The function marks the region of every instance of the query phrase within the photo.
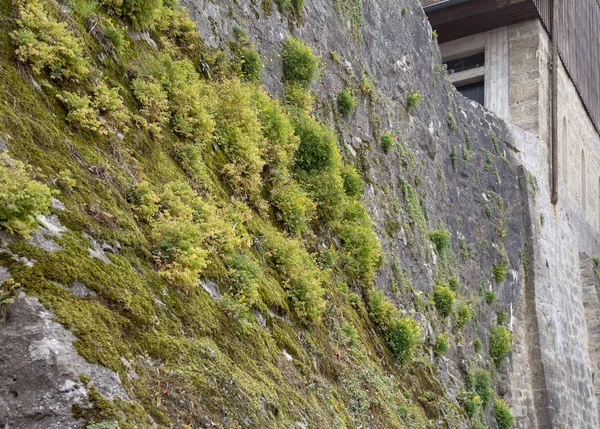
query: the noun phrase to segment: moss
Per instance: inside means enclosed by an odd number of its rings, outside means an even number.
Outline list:
[[[358,294],[344,294],[331,286],[342,279],[356,286],[370,280],[382,260],[376,237],[360,201],[360,180],[342,165],[334,138],[334,163],[310,184],[289,172],[298,141],[287,113],[259,87],[239,80],[232,74],[241,68],[225,62],[226,55],[203,47],[184,12],[174,3],[146,2],[107,3],[95,12],[109,40],[95,41],[85,22],[90,9],[80,4],[73,12],[53,10],[48,13],[69,23],[70,34],[77,37],[94,79],[62,81],[39,78],[43,90],[37,91],[17,68],[9,34],[18,28],[13,20],[0,21],[0,78],[7,83],[0,92],[0,132],[12,135],[7,143],[11,157],[33,165],[37,182],[56,189],[67,210],[56,214],[69,230],[54,240],[64,249],[49,253],[17,239],[10,251],[37,261],[31,268],[3,253],[1,260],[28,295],[36,296],[76,337],[75,347],[84,358],[117,371],[132,402],[103,399],[87,379],[91,402],[73,412],[91,426],[116,423],[120,428],[149,427],[149,416],[161,427],[203,427],[211,423],[256,427],[289,427],[305,419],[310,427],[354,426],[374,422],[379,427],[426,426],[428,419],[420,404],[409,402],[402,392],[437,389],[430,368],[416,361],[410,375],[399,370]],[[186,277],[189,287],[176,286],[161,274],[162,260],[176,261],[189,245],[156,225],[174,214],[203,229],[196,240],[206,264]],[[270,196],[277,184],[286,183],[282,178],[296,181],[307,194],[317,199],[319,220],[292,240]],[[122,138],[67,126],[68,115],[55,95],[65,90],[84,97],[107,118],[119,111],[132,117]],[[324,237],[343,236],[348,259],[319,266],[312,226]],[[115,15],[120,15],[144,28],[156,28],[157,50],[130,39]],[[105,241],[121,251],[107,255],[110,263],[89,257],[91,242],[84,232],[100,243]],[[214,299],[198,285],[213,280],[241,313]],[[75,281],[84,283],[97,296],[79,297],[68,291]],[[302,102],[290,107],[309,114],[310,94],[302,88]],[[235,146],[243,133],[253,143],[249,149]],[[323,178],[332,186],[325,191],[315,189]],[[6,17],[13,13],[8,2],[1,2]],[[101,74],[105,88],[92,83]],[[111,55],[103,61],[97,60],[107,49]],[[273,235],[285,244],[273,247]],[[243,315],[244,329],[240,329],[239,313]],[[132,367],[138,377],[129,377]]]

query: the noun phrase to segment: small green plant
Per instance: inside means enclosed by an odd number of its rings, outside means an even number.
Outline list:
[[[481,353],[482,349],[483,351],[483,346],[482,342],[480,338],[475,338],[473,344],[475,353]]]
[[[503,400],[496,398],[494,402],[495,417],[498,429],[511,429],[514,423],[514,418],[509,408]]]
[[[499,153],[499,143],[498,138],[494,132],[492,131],[490,131],[490,133],[494,149],[496,153]]]
[[[508,355],[511,350],[511,334],[504,326],[496,325],[491,329],[490,336],[490,356],[492,360],[496,366],[500,365]]]
[[[219,301],[225,314],[235,323],[235,327],[242,333],[249,333],[252,328],[252,322],[249,307],[243,302],[243,298],[237,298],[226,293]]]
[[[353,347],[354,347],[360,344],[360,338],[358,333],[356,329],[351,323],[347,322],[345,322],[342,326],[342,330],[346,338],[347,344],[348,346]]]
[[[494,291],[487,291],[485,295],[487,304],[490,305],[496,300],[496,292]]]
[[[455,300],[456,296],[455,292],[450,289],[448,285],[442,284],[437,284],[434,290],[433,298],[435,306],[438,312],[442,318],[444,318],[451,314]]]
[[[435,344],[433,349],[435,357],[440,357],[444,355],[447,351],[449,348],[449,344],[448,337],[446,334],[442,333],[438,335],[437,335]]]
[[[108,123],[115,127],[117,131],[128,132],[131,118],[128,110],[125,106],[123,100],[119,94],[118,88],[110,88],[101,80],[93,90],[94,96],[93,105],[106,119]]]
[[[356,103],[356,99],[352,95],[349,90],[345,89],[338,94],[337,101],[337,105],[338,111],[343,117],[347,117],[354,111]]]
[[[508,319],[508,313],[506,312],[498,312],[497,315],[497,323],[500,325],[505,325]]]
[[[32,179],[32,169],[27,166],[20,161],[14,160],[5,154],[0,154],[0,228],[7,230],[11,233],[20,235],[27,238],[38,226],[37,216],[49,213],[50,204],[52,197],[52,191],[47,186]]]
[[[302,41],[293,37],[289,36],[285,39],[283,49],[284,77],[286,81],[294,82],[306,88],[310,86],[311,83],[315,78],[317,74],[319,65],[319,57],[315,56],[310,48]]]
[[[423,96],[420,90],[412,90],[414,91],[410,91],[407,95],[406,102],[406,106],[407,110],[411,110],[416,109],[419,107],[423,100]]]
[[[406,317],[395,320],[389,326],[386,335],[386,339],[389,346],[394,355],[402,362],[408,362],[419,344],[419,339],[421,332],[421,328],[416,321],[409,317]]]
[[[438,38],[438,34],[436,30],[433,30],[432,33],[432,37],[434,40]]]
[[[464,399],[464,407],[466,412],[468,416],[472,418],[476,416],[480,411],[483,405],[480,397],[478,395],[470,393],[467,398]]]
[[[120,5],[120,13],[129,18],[134,27],[142,30],[151,29],[155,26],[156,20],[159,18],[162,5],[162,0],[124,0],[120,2],[113,0],[107,3],[109,4]]]
[[[259,82],[261,79],[261,74],[263,67],[262,61],[259,53],[257,50],[250,48],[244,48],[241,53],[241,70],[243,78],[249,81],[254,82]]]
[[[465,134],[465,145],[463,148],[462,155],[463,153],[463,159],[465,162],[469,162],[471,160],[472,156],[472,143],[471,138],[469,134]]]
[[[300,144],[295,154],[295,167],[312,174],[330,168],[339,162],[339,156],[337,150],[337,142],[334,135],[329,128],[324,126],[308,115],[301,115],[295,123],[295,130],[296,134],[300,139]]]
[[[382,291],[371,289],[367,295],[367,303],[369,311],[369,314],[375,323],[383,329],[387,329],[387,328],[398,313],[398,310],[392,302],[386,298],[384,293]]]
[[[124,35],[119,26],[114,26],[108,21],[103,21],[100,28],[104,37],[111,43],[114,50],[117,54],[120,54],[126,46],[127,42]]]
[[[279,211],[280,217],[284,224],[292,234],[304,232],[309,229],[308,224],[316,215],[316,205],[304,190],[300,187],[296,181],[291,180],[288,182],[278,186],[272,191],[271,196],[272,203]]]
[[[453,169],[456,169],[458,161],[458,157],[457,150],[456,146],[453,146],[451,150],[450,157]]]
[[[437,229],[429,232],[429,236],[430,240],[434,243],[436,252],[440,255],[444,254],[445,250],[451,247],[451,242],[450,238],[451,236],[444,226],[441,226]]]
[[[153,226],[152,234],[153,238],[153,253],[157,267],[164,278],[170,282],[186,290],[191,290],[199,284],[199,275],[207,265],[208,250],[201,248],[207,235],[197,224],[183,219],[169,217],[161,217]]]
[[[401,11],[402,16],[403,15],[406,15],[409,11],[410,10],[406,7],[403,7]]]
[[[49,73],[51,79],[61,80],[62,78],[77,80],[84,78],[89,73],[88,62],[83,53],[80,41],[68,30],[66,22],[58,22],[48,10],[49,4],[34,0],[21,0],[17,1],[19,17],[17,23],[18,29],[11,33],[11,37],[17,46],[16,53],[17,57],[20,61],[29,63],[34,73],[38,74],[45,70]]]
[[[319,320],[325,308],[324,290],[321,284],[323,280],[323,275],[315,259],[301,245],[300,241],[284,237],[274,232],[268,239],[268,246],[271,250],[274,265],[276,270],[285,280],[284,284],[289,293],[296,316],[308,322],[314,322]]]
[[[493,266],[492,271],[493,276],[495,280],[499,283],[505,281],[509,270],[509,268],[507,262],[503,261]]]
[[[466,324],[468,322],[472,319],[472,310],[470,305],[462,303],[458,307],[456,314],[456,324],[458,328],[462,329]]]
[[[132,83],[134,94],[140,104],[140,112],[147,121],[147,125],[149,129],[155,137],[161,139],[163,135],[162,130],[168,122],[170,117],[169,112],[169,104],[168,95],[164,90],[162,85],[155,79],[150,77],[146,79],[142,78],[136,78]]]
[[[540,215],[540,225],[543,227],[545,223],[545,217],[543,213],[541,214]]]
[[[342,175],[344,186],[344,190],[346,195],[352,198],[360,197],[363,193],[364,185],[363,179],[354,167],[344,166],[342,170]]]
[[[390,151],[394,146],[394,140],[391,135],[387,134],[383,134],[381,137],[381,144],[383,149],[386,153]]]
[[[450,111],[448,111],[447,120],[447,125],[450,131],[453,132],[457,131],[458,129],[458,125],[456,120],[452,112]]]
[[[494,393],[491,384],[491,372],[479,368],[469,373],[468,382],[470,390],[471,389],[480,397],[484,408],[492,398]]]
[[[67,118],[71,125],[84,129],[97,132],[101,134],[107,134],[107,130],[102,125],[102,124],[98,118],[99,111],[93,106],[92,101],[89,96],[82,96],[66,91],[61,92],[55,96],[66,106],[68,111]]]
[[[458,277],[456,276],[450,276],[452,277],[448,278],[448,284],[453,291],[458,292],[458,291],[460,288],[460,281]]]

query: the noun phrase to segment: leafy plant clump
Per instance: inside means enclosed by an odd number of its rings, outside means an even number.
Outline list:
[[[445,284],[437,284],[434,290],[433,298],[435,306],[440,316],[444,318],[451,314],[456,296],[455,292],[449,288],[449,286]]]
[[[304,42],[289,35],[284,42],[283,51],[284,73],[284,77],[286,81],[296,83],[306,88],[315,78],[317,74],[320,60]]]
[[[502,262],[497,264],[492,267],[492,273],[495,280],[499,283],[505,280],[506,280],[507,275],[509,270],[508,264],[506,262]]]
[[[337,105],[338,111],[343,117],[347,117],[354,111],[356,103],[356,99],[352,95],[349,90],[345,89],[338,94],[337,99]]]
[[[49,187],[37,181],[32,179],[32,169],[20,161],[11,159],[8,155],[0,155],[0,228],[7,230],[11,233],[27,237],[37,228],[38,223],[36,218],[40,215],[49,213],[52,192]]]
[[[254,49],[247,47],[242,50],[241,57],[241,66],[242,76],[247,80],[253,82],[259,82],[261,79],[261,74],[263,67],[262,61],[259,52]]]
[[[514,423],[514,418],[510,410],[504,401],[500,399],[496,398],[494,402],[495,419],[499,429],[511,429]]]
[[[355,168],[348,166],[344,166],[342,170],[342,174],[344,187],[345,192],[348,197],[355,198],[359,197],[363,194],[364,186],[364,182],[362,178]]]
[[[420,106],[423,101],[423,96],[420,90],[412,90],[414,91],[410,91],[407,95],[406,102],[406,107],[408,111],[416,109]]]
[[[394,141],[391,135],[387,134],[383,134],[385,135],[382,135],[381,140],[382,147],[385,152],[389,152],[394,146]]]
[[[459,305],[456,314],[456,324],[459,329],[463,329],[467,322],[469,322],[472,318],[472,310],[470,305],[464,303]]]
[[[436,252],[440,255],[443,255],[447,249],[451,247],[450,233],[442,226],[437,229],[430,232],[429,235],[430,240],[434,243]]]
[[[448,337],[447,335],[442,333],[437,336],[436,339],[433,351],[434,351],[434,355],[437,357],[441,357],[442,356],[446,353],[449,348],[449,344]]]
[[[411,358],[420,342],[419,338],[421,333],[421,328],[416,321],[409,317],[406,317],[397,319],[389,325],[386,335],[386,339],[390,348],[395,356],[402,362],[407,362]]]
[[[398,310],[392,302],[387,299],[382,291],[371,289],[367,295],[367,302],[370,316],[376,324],[385,330],[391,323],[398,314]]]
[[[491,384],[492,379],[490,372],[480,368],[479,368],[469,373],[468,378],[468,382],[469,388],[473,390],[481,399],[484,408],[492,398],[494,393]]]
[[[507,328],[503,326],[497,325],[491,329],[490,336],[490,356],[495,365],[498,366],[502,363],[511,351],[511,335]]]
[[[68,30],[66,22],[58,22],[50,12],[47,5],[37,0],[19,0],[18,5],[19,17],[17,21],[18,29],[10,34],[17,47],[16,54],[20,61],[29,63],[36,74],[47,71],[51,79],[59,80],[64,79],[80,80],[88,74],[89,70],[88,61],[83,53],[81,42],[75,35]]]

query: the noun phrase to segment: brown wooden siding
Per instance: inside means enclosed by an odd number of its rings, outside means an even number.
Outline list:
[[[596,0],[558,0],[558,25],[555,36],[558,42],[558,52],[596,128],[600,133],[600,6]],[[547,29],[553,34],[551,26],[552,20],[552,6],[553,0],[533,0]]]

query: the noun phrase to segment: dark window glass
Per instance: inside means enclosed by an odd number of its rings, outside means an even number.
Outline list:
[[[458,87],[457,90],[461,93],[466,97],[479,103],[484,106],[484,82],[482,81],[480,82],[471,84]]]
[[[484,66],[485,58],[484,52],[482,52],[477,54],[449,61],[446,62],[447,69],[449,74],[451,74],[479,67]]]

